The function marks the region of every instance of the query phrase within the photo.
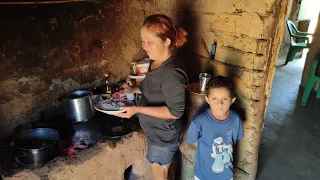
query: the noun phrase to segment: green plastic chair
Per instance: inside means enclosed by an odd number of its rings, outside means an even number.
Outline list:
[[[293,60],[297,51],[297,50],[307,48],[309,48],[310,44],[310,37],[308,37],[313,35],[313,34],[305,32],[300,32],[292,21],[288,20],[286,23],[287,25],[290,37],[290,45],[289,52],[288,52],[285,64],[286,66],[288,63],[288,62]],[[297,42],[295,41],[299,39],[306,40],[303,42]]]
[[[308,99],[313,88],[316,83],[320,82],[320,63],[318,63],[318,60],[314,60],[311,68],[310,71],[307,83],[304,90],[302,99],[301,103],[304,107],[306,104]],[[316,98],[320,98],[320,87],[318,87]]]

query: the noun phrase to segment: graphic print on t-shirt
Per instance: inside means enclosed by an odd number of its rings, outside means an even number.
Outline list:
[[[214,162],[212,166],[212,171],[216,173],[220,173],[224,171],[224,169],[230,167],[228,166],[232,166],[231,161],[233,149],[232,142],[232,132],[231,130],[227,132],[227,138],[225,141],[221,136],[213,140],[211,157],[214,159]]]

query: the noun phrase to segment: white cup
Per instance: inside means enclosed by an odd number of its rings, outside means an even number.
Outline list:
[[[129,100],[133,101],[135,98],[134,93],[126,93],[127,99],[128,100]]]

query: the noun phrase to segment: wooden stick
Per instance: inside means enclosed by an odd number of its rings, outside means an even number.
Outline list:
[[[92,18],[92,15],[90,15],[88,16],[84,18],[83,18],[76,23],[76,25],[78,25],[88,19]]]
[[[19,5],[35,4],[55,4],[64,3],[81,2],[95,2],[98,0],[60,0],[38,1],[34,0],[36,1],[22,1],[18,2],[18,1],[16,2],[14,1],[0,2],[0,5],[17,5],[21,4]]]

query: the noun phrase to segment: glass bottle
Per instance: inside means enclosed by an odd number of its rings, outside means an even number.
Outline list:
[[[110,82],[110,78],[108,73],[107,73],[103,75],[105,76],[105,78],[104,83],[105,81],[106,91],[106,95],[108,99],[111,97],[112,92]]]

